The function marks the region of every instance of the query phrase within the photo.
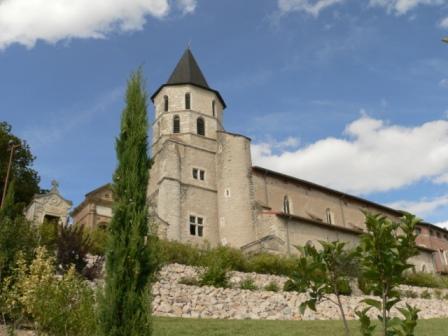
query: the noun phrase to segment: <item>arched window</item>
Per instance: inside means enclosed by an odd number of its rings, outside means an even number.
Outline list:
[[[198,117],[200,118],[197,118],[197,134],[200,135],[205,136],[205,123],[203,118],[202,117]]]
[[[290,214],[290,205],[289,201],[288,196],[285,195],[284,197],[283,204],[283,210],[285,214]]]
[[[185,96],[185,109],[191,109],[191,97],[190,93],[186,93]]]
[[[165,95],[164,98],[164,110],[166,113],[169,109],[169,101],[168,96]]]
[[[212,102],[212,114],[214,118],[215,116],[215,106],[216,104],[214,99]]]
[[[175,115],[173,119],[173,133],[180,133],[180,117],[177,115]]]

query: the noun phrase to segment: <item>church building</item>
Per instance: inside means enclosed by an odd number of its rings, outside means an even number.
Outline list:
[[[251,140],[246,136],[225,131],[224,124],[226,103],[220,93],[209,85],[189,48],[184,53],[168,80],[151,97],[154,107],[152,149],[153,165],[151,169],[148,191],[149,208],[157,224],[161,238],[196,244],[227,245],[250,252],[264,251],[281,254],[296,254],[295,245],[315,244],[319,240],[341,240],[354,247],[365,227],[363,211],[383,214],[393,220],[397,220],[402,216],[402,212],[373,202],[310,182],[252,165],[251,156]],[[419,230],[418,242],[420,254],[412,259],[417,271],[442,272],[448,271],[448,235],[446,231],[431,224],[424,224]]]

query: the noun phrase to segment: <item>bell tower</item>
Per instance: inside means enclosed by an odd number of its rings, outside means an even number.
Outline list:
[[[218,147],[217,141],[219,132],[223,130],[223,112],[226,105],[219,92],[209,86],[190,49],[187,48],[166,83],[160,86],[151,98],[154,105],[154,113],[152,147],[152,153],[154,164],[151,170],[148,193],[150,208],[158,222],[160,234],[168,239],[197,243],[206,242],[216,244],[219,240],[217,198],[216,155]]]

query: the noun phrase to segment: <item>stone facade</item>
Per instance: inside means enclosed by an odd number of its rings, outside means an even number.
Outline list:
[[[45,221],[53,222],[55,224],[60,224],[64,225],[67,223],[69,215],[69,211],[72,206],[72,202],[63,198],[60,194],[58,188],[58,184],[56,181],[52,181],[52,188],[48,193],[42,194],[35,194],[30,203],[25,209],[25,216],[27,219],[35,224],[41,224]]]
[[[347,194],[259,167],[253,167],[251,162],[250,139],[245,136],[226,132],[223,125],[225,104],[219,93],[209,87],[190,51],[187,49],[167,83],[161,86],[152,97],[154,105],[154,114],[152,148],[154,163],[151,170],[148,192],[150,208],[159,225],[159,233],[163,238],[196,244],[229,245],[250,252],[265,250],[275,253],[290,254],[296,253],[295,245],[302,245],[320,240],[343,240],[353,247],[365,228],[363,211],[380,213],[396,221],[402,216],[402,212]],[[438,255],[434,246],[421,243],[419,256],[414,259],[417,269],[429,272],[440,271],[436,266]]]
[[[72,211],[72,215],[74,224],[83,226],[90,229],[95,228],[103,228],[108,225],[112,217],[113,197],[113,193],[110,184],[106,184],[86,194],[83,202]]]

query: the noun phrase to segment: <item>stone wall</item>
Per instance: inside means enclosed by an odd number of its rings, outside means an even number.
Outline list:
[[[237,319],[299,320],[322,320],[339,319],[339,313],[337,307],[329,302],[324,302],[318,305],[317,312],[307,311],[302,315],[299,311],[299,304],[307,299],[307,295],[293,292],[271,292],[263,290],[250,291],[238,289],[239,284],[248,277],[252,278],[258,288],[263,288],[271,282],[276,282],[281,289],[287,277],[251,273],[231,272],[231,278],[232,288],[222,288],[189,286],[178,283],[184,277],[190,278],[198,276],[198,270],[189,266],[173,264],[165,267],[161,270],[158,282],[153,285],[153,293],[154,297],[153,308],[155,315],[160,316],[202,318]],[[434,289],[406,286],[402,286],[401,291],[411,291],[418,295],[427,290],[434,299],[408,298],[404,299],[400,306],[408,303],[421,309],[419,317],[424,319],[431,318],[448,318],[448,300],[435,299],[436,293]],[[366,296],[346,296],[342,298],[348,319],[355,319],[355,309],[360,306],[359,302]],[[448,290],[438,290],[442,297],[448,294]],[[372,318],[377,314],[372,309]],[[395,310],[394,315],[398,315]]]

